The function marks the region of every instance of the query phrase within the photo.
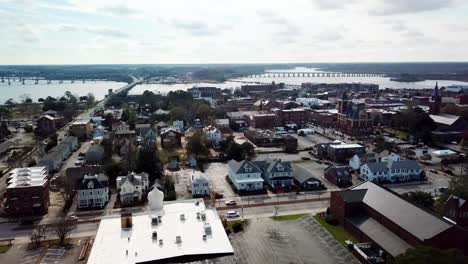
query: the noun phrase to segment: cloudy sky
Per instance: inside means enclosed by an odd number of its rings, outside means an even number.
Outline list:
[[[292,0],[288,1],[272,0],[107,0],[0,0],[0,64],[80,64],[103,63],[269,63],[302,62],[455,61],[468,61],[468,0]]]

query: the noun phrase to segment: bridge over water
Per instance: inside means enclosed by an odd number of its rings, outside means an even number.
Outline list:
[[[257,78],[280,77],[387,77],[387,74],[377,73],[360,73],[326,72],[311,72],[303,71],[305,72],[291,71],[276,71],[268,71],[262,74],[249,75],[248,78]]]

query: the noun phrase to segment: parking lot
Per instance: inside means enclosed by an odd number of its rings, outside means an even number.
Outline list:
[[[249,223],[243,232],[235,233],[230,236],[232,245],[234,249],[234,255],[205,261],[202,263],[232,263],[241,264],[248,263],[257,264],[270,263],[287,264],[291,263],[342,264],[355,264],[359,263],[348,250],[347,250],[339,243],[309,215],[307,215],[297,220],[287,221],[274,221],[270,218],[254,219],[250,219]]]

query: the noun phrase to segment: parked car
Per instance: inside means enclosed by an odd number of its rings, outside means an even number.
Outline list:
[[[445,193],[448,189],[447,187],[441,187],[437,189],[439,190],[438,191],[441,193]]]
[[[233,206],[237,204],[236,201],[232,200],[229,200],[224,203],[228,206]]]
[[[438,171],[434,169],[430,169],[429,171],[435,174],[436,174],[440,173]]]
[[[304,157],[306,156],[300,158],[303,160],[310,160],[310,158],[308,157]]]
[[[83,160],[79,160],[75,161],[74,165],[75,163],[75,166],[81,166],[85,164],[85,161]]]
[[[239,217],[239,212],[235,211],[229,211],[226,213],[226,217],[228,218],[232,218]]]

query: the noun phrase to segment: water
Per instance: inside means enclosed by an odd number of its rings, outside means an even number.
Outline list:
[[[389,77],[256,77],[254,78],[239,78],[238,81],[269,83],[274,82],[278,83],[283,82],[286,84],[295,85],[299,85],[302,83],[310,82],[315,83],[360,83],[369,83],[378,84],[381,89],[390,88],[401,89],[405,88],[414,89],[418,89],[433,88],[438,81],[439,86],[458,85],[468,85],[468,82],[464,82],[447,80],[429,80],[418,82],[401,82],[391,81]],[[298,68],[283,70],[276,70],[266,71],[272,73],[276,72],[297,73],[299,72],[314,73],[324,72],[314,68],[310,68],[296,67]]]
[[[10,98],[12,98],[19,103],[21,95],[27,94],[35,103],[40,98],[46,98],[47,96],[58,97],[62,96],[66,91],[70,91],[73,95],[84,96],[89,93],[93,93],[96,99],[100,100],[103,99],[108,92],[109,88],[115,90],[128,84],[122,82],[102,81],[87,81],[83,84],[82,81],[77,81],[73,83],[66,81],[60,84],[57,80],[49,84],[43,82],[36,85],[33,81],[26,81],[24,85],[17,81],[15,82],[11,81],[11,85],[8,84],[6,79],[4,83],[0,82],[0,103],[3,103]]]

